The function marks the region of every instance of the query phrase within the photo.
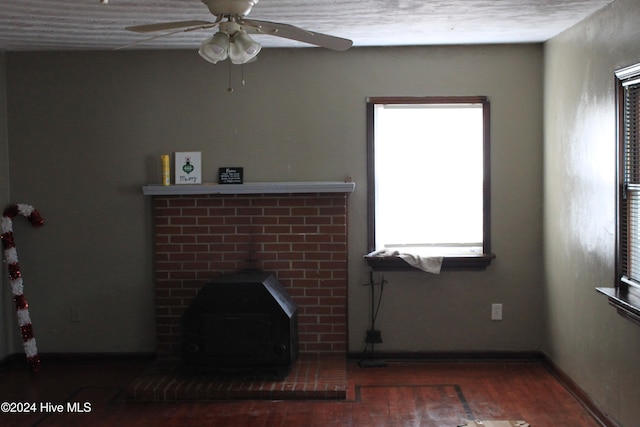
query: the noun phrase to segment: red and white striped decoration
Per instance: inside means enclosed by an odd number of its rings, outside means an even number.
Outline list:
[[[4,210],[1,225],[1,238],[4,250],[4,254],[8,269],[9,279],[16,308],[17,318],[23,341],[24,348],[27,360],[33,372],[37,372],[40,367],[40,359],[38,354],[31,321],[29,314],[27,301],[23,291],[23,281],[18,260],[13,233],[13,218],[17,215],[21,215],[27,218],[33,227],[37,228],[43,225],[44,221],[40,215],[32,206],[24,204],[15,204],[9,206]]]

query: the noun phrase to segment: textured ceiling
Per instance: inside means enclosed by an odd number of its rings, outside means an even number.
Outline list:
[[[249,18],[284,23],[353,40],[355,46],[374,46],[542,42],[554,36],[612,2],[612,0],[332,0],[260,0],[250,13]],[[207,8],[200,0],[109,0],[108,4],[101,4],[100,0],[0,0],[0,50],[9,51],[40,50],[98,50],[118,48],[139,41],[149,36],[124,31],[127,26],[159,22],[189,20],[213,20]],[[202,30],[176,34],[138,44],[127,49],[176,49],[197,48],[214,30]],[[272,36],[255,36],[264,47],[296,47],[307,45]]]

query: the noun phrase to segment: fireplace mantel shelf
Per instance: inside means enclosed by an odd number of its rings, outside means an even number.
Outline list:
[[[355,182],[251,182],[242,184],[202,184],[198,185],[190,184],[165,186],[157,184],[142,186],[144,196],[190,195],[223,194],[276,194],[299,193],[352,193],[355,189]]]

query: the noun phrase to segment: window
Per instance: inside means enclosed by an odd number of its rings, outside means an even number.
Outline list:
[[[597,288],[598,291],[608,296],[610,304],[626,317],[640,323],[640,64],[616,71],[618,104],[617,125],[618,143],[616,213],[616,281],[615,288]]]
[[[638,135],[640,120],[640,80],[636,81],[622,81],[621,95],[622,99],[621,136],[619,152],[622,156],[620,164],[620,194],[618,198],[619,220],[620,231],[619,238],[620,262],[620,279],[625,286],[640,287],[640,135]]]
[[[489,103],[487,97],[382,97],[368,99],[367,103],[369,252],[386,249],[426,256],[444,256],[443,268],[485,268],[493,257],[490,252],[489,191]],[[379,269],[407,268],[401,260],[390,260],[386,257],[366,257],[372,266]]]

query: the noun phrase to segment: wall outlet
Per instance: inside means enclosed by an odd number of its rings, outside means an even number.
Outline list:
[[[502,304],[497,303],[493,303],[491,307],[491,320],[502,320]]]

